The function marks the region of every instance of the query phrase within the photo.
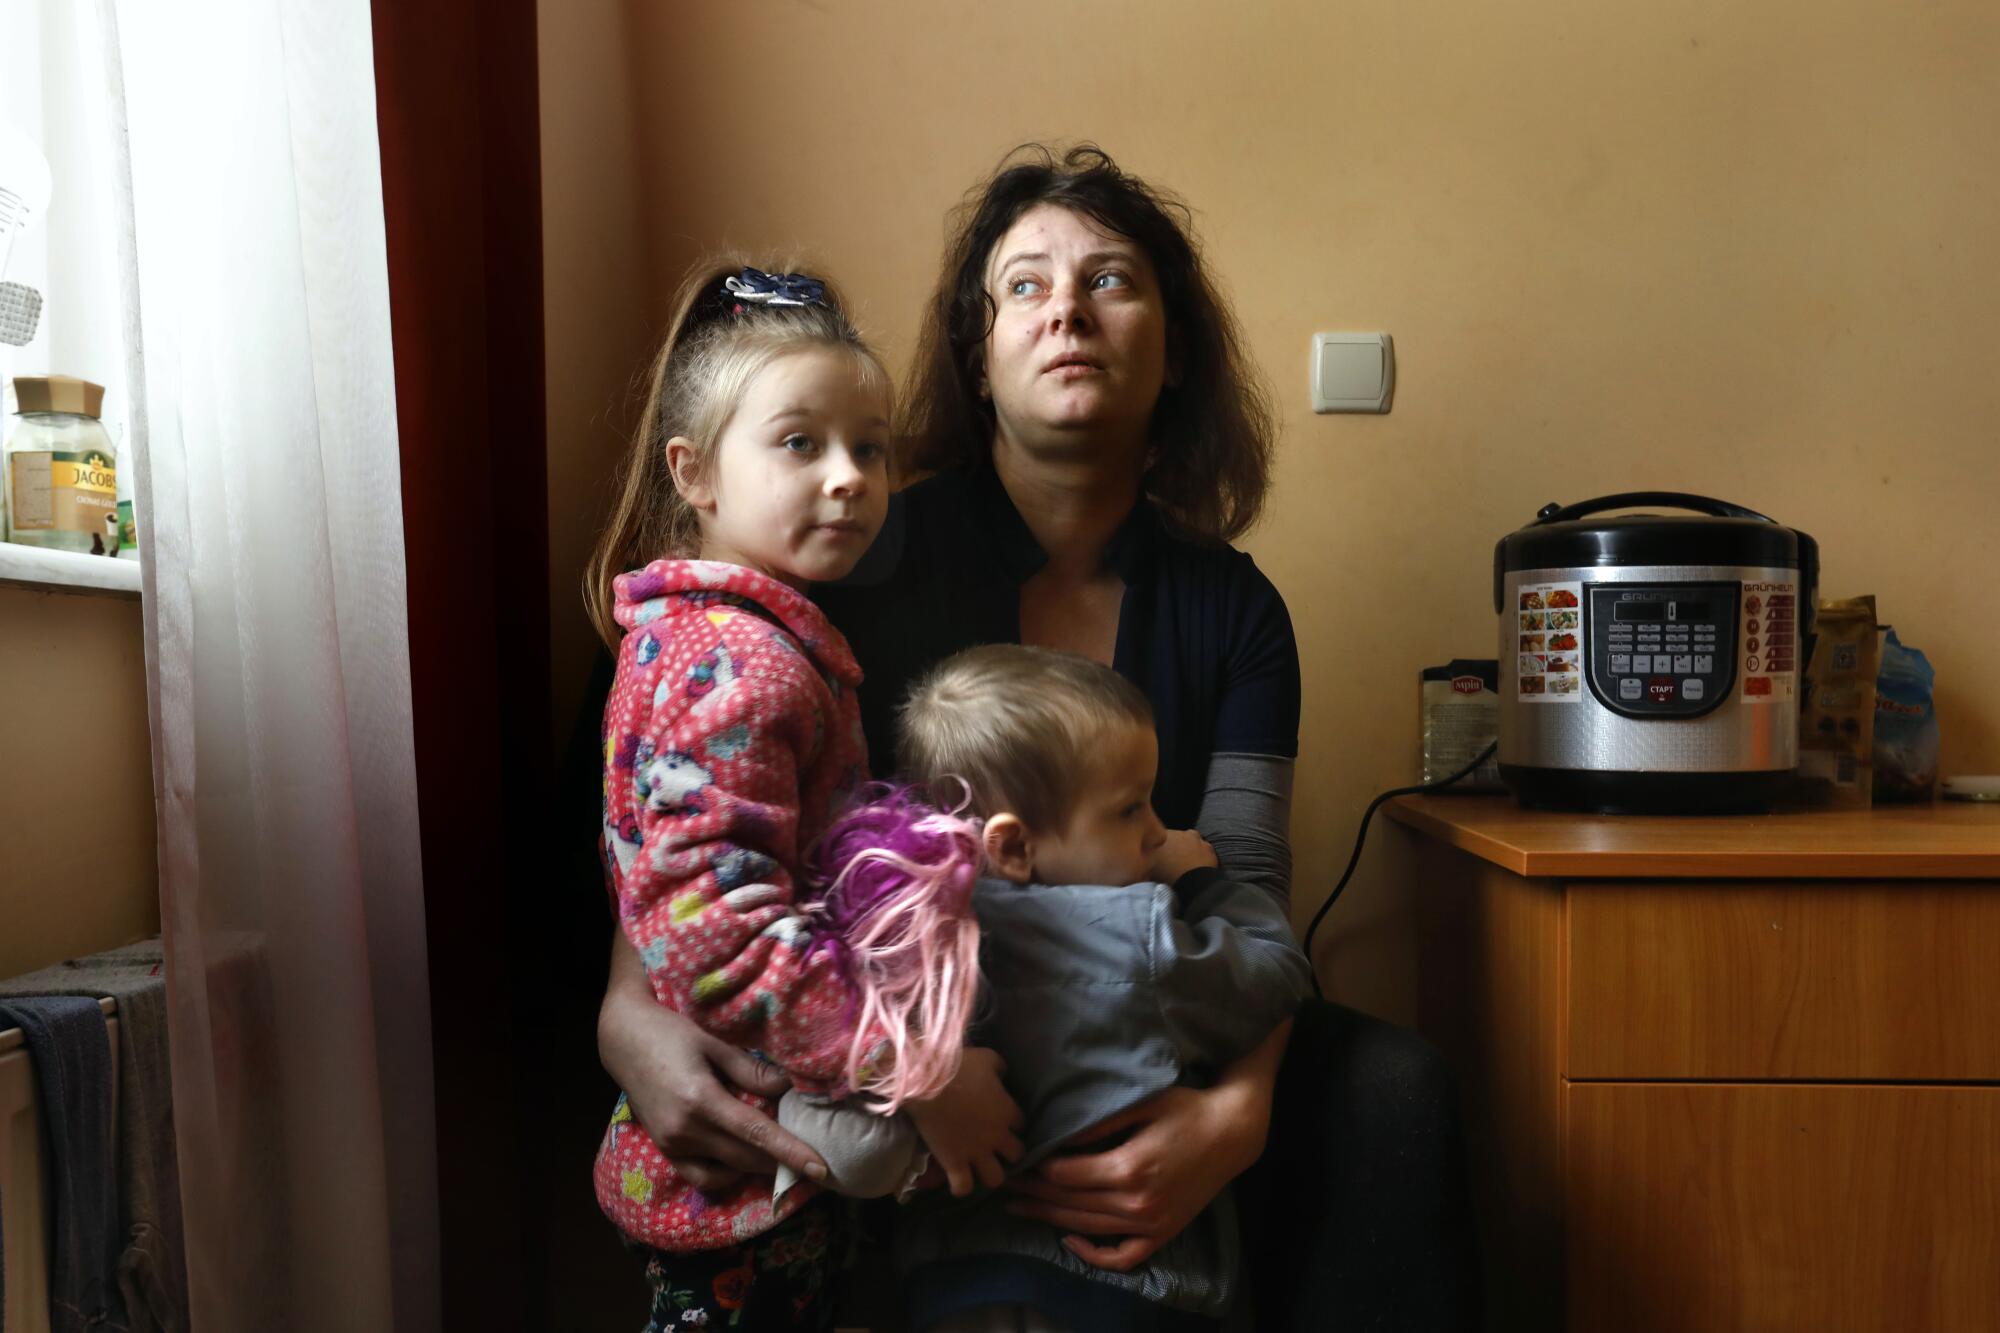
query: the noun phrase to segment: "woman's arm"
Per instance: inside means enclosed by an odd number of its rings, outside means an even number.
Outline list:
[[[635,1116],[684,1178],[706,1193],[726,1189],[746,1174],[773,1175],[781,1162],[815,1180],[825,1180],[826,1167],[808,1146],[736,1095],[738,1090],[776,1098],[791,1085],[780,1070],[701,1030],[693,1021],[658,1003],[636,951],[621,931],[613,937],[610,978],[598,1022],[598,1045],[603,1066],[626,1094]]]
[[[1292,868],[1289,823],[1301,707],[1301,675],[1294,630],[1282,596],[1247,556],[1237,555],[1232,596],[1235,613],[1225,619],[1224,642],[1214,645],[1224,677],[1216,703],[1210,754],[1196,827],[1213,845],[1233,878],[1263,888],[1288,904]]]
[[[734,1095],[734,1088],[776,1098],[791,1087],[783,1072],[704,1032],[688,1018],[658,1004],[636,953],[621,932],[613,941],[610,981],[597,1026],[602,1064],[626,1094],[635,1116],[684,1178],[706,1193],[724,1189],[747,1174],[773,1175],[781,1164],[820,1182],[829,1182],[829,1170],[812,1146]],[[1004,1066],[990,1049],[967,1048],[959,1076],[933,1099],[910,1105],[914,1120],[929,1129],[926,1144],[955,1195],[969,1193],[975,1183],[998,1184],[1006,1161],[1020,1156],[1021,1113],[999,1079]]]
[[[1221,863],[1235,882],[1251,885],[1271,895],[1282,909],[1288,907],[1292,868],[1289,823],[1295,761],[1285,757],[1243,753],[1218,753],[1211,758],[1203,799],[1197,818],[1197,830],[1214,848]]]
[[[1233,1179],[1255,1162],[1264,1149],[1276,1079],[1292,1026],[1288,1019],[1251,1053],[1227,1068],[1218,1083],[1207,1089],[1171,1088],[1088,1131],[1092,1141],[1128,1132],[1125,1142],[1101,1152],[1051,1157],[1033,1172],[1007,1183],[1016,1196],[1008,1211],[1065,1229],[1064,1245],[1085,1262],[1116,1272],[1139,1266],[1191,1222]],[[1117,1237],[1114,1244],[1100,1244],[1090,1237]]]

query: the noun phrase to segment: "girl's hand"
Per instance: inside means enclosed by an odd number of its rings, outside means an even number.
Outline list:
[[[958,1075],[933,1098],[906,1104],[933,1159],[932,1167],[943,1171],[953,1196],[966,1196],[977,1185],[996,1188],[1005,1180],[1006,1164],[1020,1157],[1024,1149],[1016,1133],[1024,1124],[1023,1116],[1001,1081],[1006,1066],[997,1053],[987,1048],[966,1048]]]
[[[1219,862],[1213,847],[1194,830],[1167,830],[1164,841],[1154,854],[1151,872],[1154,879],[1170,886],[1191,870],[1218,866]]]
[[[1007,1183],[1016,1196],[1008,1211],[1067,1231],[1062,1244],[1083,1261],[1111,1271],[1130,1271],[1179,1233],[1236,1177],[1262,1155],[1277,1071],[1291,1027],[1287,1021],[1259,1048],[1226,1070],[1222,1081],[1207,1090],[1173,1087],[1077,1136],[1080,1142],[1093,1142],[1122,1133],[1130,1134],[1114,1148],[1050,1158],[1031,1173]],[[1119,1238],[1109,1245],[1092,1237]]]
[[[688,1018],[657,1003],[630,941],[620,931],[614,942],[610,984],[599,1016],[598,1035],[602,1063],[626,1094],[634,1114],[682,1177],[705,1193],[727,1188],[747,1174],[773,1175],[780,1160],[811,1180],[824,1181],[828,1170],[815,1153],[771,1118],[738,1099],[733,1088],[776,1098],[790,1086],[783,1072],[708,1034]]]

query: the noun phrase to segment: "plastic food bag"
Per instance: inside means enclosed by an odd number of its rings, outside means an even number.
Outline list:
[[[1799,776],[1806,798],[1837,806],[1869,806],[1872,798],[1872,766],[1878,650],[1878,629],[1873,595],[1820,603],[1806,693],[1800,715]]]
[[[1498,728],[1498,662],[1494,659],[1458,659],[1444,665],[1421,670],[1420,699],[1422,746],[1422,782],[1429,783],[1446,778],[1466,767],[1497,739]],[[1496,758],[1489,757],[1472,775],[1444,790],[1455,792],[1503,791]]]
[[[1875,801],[1927,801],[1934,795],[1939,765],[1939,728],[1933,701],[1934,670],[1922,652],[1902,645],[1893,627],[1886,631],[1877,683],[1873,746],[1873,792]]]

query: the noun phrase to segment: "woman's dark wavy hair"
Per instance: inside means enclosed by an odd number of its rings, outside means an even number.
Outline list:
[[[1176,383],[1163,389],[1151,420],[1152,460],[1142,482],[1143,491],[1174,524],[1193,535],[1219,542],[1234,540],[1254,524],[1267,492],[1272,455],[1273,415],[1266,393],[1247,360],[1235,320],[1209,280],[1189,231],[1189,210],[1179,200],[1124,172],[1096,144],[1082,143],[1058,157],[1050,147],[1033,143],[1012,151],[991,178],[970,192],[955,214],[940,280],[925,315],[902,416],[908,465],[919,470],[944,470],[989,459],[996,420],[978,391],[984,345],[997,312],[985,281],[991,253],[1020,216],[1041,203],[1065,207],[1140,245],[1156,270],[1165,304],[1169,362],[1177,371]]]

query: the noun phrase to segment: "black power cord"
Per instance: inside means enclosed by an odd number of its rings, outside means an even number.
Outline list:
[[[1459,782],[1472,774],[1497,751],[1497,740],[1488,746],[1465,767],[1450,775],[1432,782],[1390,789],[1377,795],[1366,808],[1361,819],[1350,860],[1339,880],[1315,914],[1304,936],[1303,949],[1308,960],[1316,996],[1324,1000],[1312,954],[1312,943],[1315,932],[1350,880],[1361,858],[1370,821],[1381,804],[1394,797],[1436,791]]]

